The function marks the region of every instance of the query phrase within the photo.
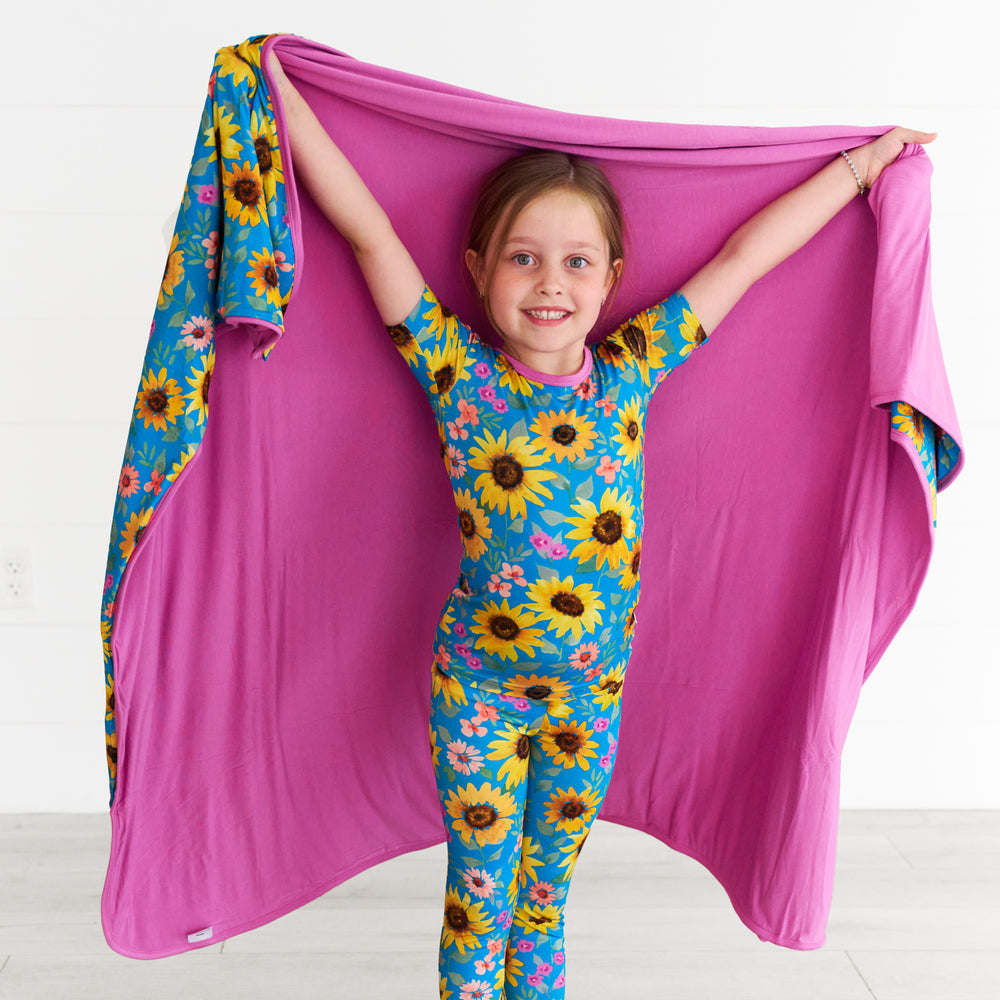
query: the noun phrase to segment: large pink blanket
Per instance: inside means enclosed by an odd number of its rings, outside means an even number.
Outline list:
[[[597,159],[621,193],[633,235],[627,280],[606,330],[678,288],[749,215],[838,155],[887,128],[750,128],[657,124],[578,116],[517,104],[359,62],[318,43],[289,35],[258,37],[218,53],[150,338],[119,487],[102,620],[107,656],[114,837],[103,901],[103,928],[113,949],[147,959],[213,943],[271,920],[377,863],[445,840],[427,738],[433,636],[439,611],[455,581],[461,543],[431,408],[381,325],[350,251],[304,191],[296,189],[278,93],[261,69],[261,44],[275,45],[289,75],[372,188],[438,296],[485,337],[490,329],[462,276],[461,239],[471,196],[487,169],[524,147],[547,146]],[[928,243],[930,158],[911,145],[864,199],[855,199],[818,236],[750,289],[695,358],[658,390],[647,419],[643,591],[622,711],[619,756],[600,818],[640,829],[703,863],[725,887],[740,918],[763,939],[801,950],[822,946],[834,874],[841,751],[862,683],[913,606],[931,554],[937,494],[961,468],[961,444],[931,306]]]

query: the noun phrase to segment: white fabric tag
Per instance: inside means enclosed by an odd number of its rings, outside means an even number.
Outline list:
[[[213,927],[209,927],[187,935],[187,940],[191,943],[206,940],[212,937],[213,931]]]

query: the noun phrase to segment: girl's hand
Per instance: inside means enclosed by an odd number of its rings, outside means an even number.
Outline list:
[[[916,143],[925,144],[935,140],[937,132],[929,133],[896,127],[873,141],[849,151],[866,186],[870,189],[883,170],[896,160],[906,144]]]

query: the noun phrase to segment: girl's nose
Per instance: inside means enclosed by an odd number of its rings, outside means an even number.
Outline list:
[[[561,276],[558,267],[550,266],[543,266],[537,273],[536,289],[543,294],[560,294],[562,290]]]

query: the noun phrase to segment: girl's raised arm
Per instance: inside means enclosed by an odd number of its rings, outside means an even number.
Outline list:
[[[277,83],[284,110],[296,175],[304,184],[310,195],[331,223],[351,245],[383,323],[390,326],[401,323],[420,299],[424,288],[424,280],[411,256],[394,231],[388,217],[348,160],[331,139],[309,106],[288,79],[272,49],[268,55],[268,68]]]
[[[807,242],[861,190],[845,157],[839,157],[804,182],[766,206],[735,231],[718,254],[680,289],[707,333],[711,333],[753,283]],[[869,188],[885,168],[896,159],[907,143],[930,143],[937,135],[896,127],[873,141],[848,152],[862,182]]]

